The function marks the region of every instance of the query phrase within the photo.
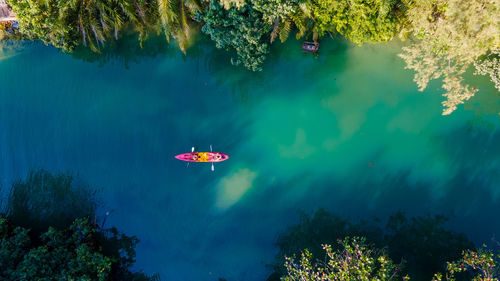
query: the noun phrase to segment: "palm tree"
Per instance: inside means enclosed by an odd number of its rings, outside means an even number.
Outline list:
[[[295,13],[292,14],[290,18],[298,29],[296,36],[297,39],[299,39],[303,36],[312,31],[313,35],[313,39],[315,42],[318,38],[318,33],[316,27],[316,23],[314,18],[313,5],[314,5],[311,0],[304,0],[299,2],[299,9],[297,9]]]
[[[315,21],[313,15],[313,3],[309,0],[303,0],[297,3],[297,7],[287,18],[283,19],[278,19],[275,21],[273,30],[271,33],[271,42],[273,42],[275,38],[279,36],[281,42],[286,41],[292,28],[292,24],[296,26],[298,30],[296,36],[297,40],[304,36],[309,32],[313,31],[313,40],[317,41],[318,37],[318,33],[315,27]]]
[[[62,49],[67,52],[71,52],[75,46],[81,43],[94,51],[99,52],[99,48],[108,38],[113,37],[117,38],[118,31],[128,23],[134,26],[140,32],[141,36],[145,33],[146,18],[145,13],[146,0],[9,0],[17,15],[23,29],[29,37],[43,40],[46,44],[50,44]]]
[[[94,51],[99,52],[99,45],[103,45],[107,38],[114,36],[117,39],[118,32],[126,23],[131,22],[143,35],[144,29],[144,18],[143,9],[137,1],[123,0],[69,0],[69,6],[77,11],[76,24],[78,33],[80,34],[84,45],[89,47]]]
[[[191,35],[191,27],[193,24],[192,17],[195,12],[201,12],[201,3],[197,0],[158,0],[159,26],[163,31],[169,43],[171,38],[173,38],[177,41],[179,47],[184,53],[190,43]]]

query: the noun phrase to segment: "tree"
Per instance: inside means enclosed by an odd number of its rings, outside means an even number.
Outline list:
[[[139,240],[134,236],[128,236],[120,232],[115,228],[105,229],[98,226],[95,211],[97,204],[94,194],[85,184],[76,184],[73,178],[67,174],[55,175],[42,170],[31,172],[25,181],[19,181],[13,184],[4,214],[0,214],[0,280],[98,280],[145,281],[160,280],[158,275],[148,276],[141,272],[133,272],[131,269],[135,262],[135,248]]]
[[[64,5],[67,9],[60,9],[58,1],[18,0],[10,0],[9,3],[16,14],[18,20],[23,28],[23,32],[31,39],[35,40],[37,39],[41,40],[46,44],[50,44],[67,52],[71,52],[78,43],[76,24],[72,25],[68,23],[76,19],[75,8],[68,10],[66,2]]]
[[[202,28],[203,32],[209,35],[212,40],[215,41],[217,48],[223,48],[227,50],[236,50],[237,58],[231,58],[231,62],[235,65],[242,64],[249,69],[254,71],[258,71],[262,70],[261,66],[265,59],[269,49],[265,39],[272,28],[262,20],[262,14],[257,11],[250,5],[246,5],[240,8],[233,7],[226,9],[220,4],[218,0],[208,0],[208,6],[204,12],[196,14],[196,20],[205,22]]]
[[[262,17],[265,22],[269,24],[273,24],[277,21],[285,21],[289,18],[290,14],[294,12],[298,7],[298,2],[295,0],[251,0],[251,3],[256,10],[262,13]]]
[[[82,44],[89,47],[96,53],[108,38],[117,38],[119,30],[123,28],[127,23],[131,24],[143,35],[145,31],[145,3],[138,0],[27,0],[10,0],[9,2],[17,16],[23,31],[32,39],[37,39],[61,49],[66,52],[71,52],[77,45]]]
[[[192,34],[191,30],[193,27],[193,23],[192,19],[196,12],[202,12],[201,4],[199,0],[156,0],[158,9],[157,13],[158,19],[157,24],[163,31],[168,42],[173,38],[177,41],[179,48],[185,53],[186,49],[192,42]]]
[[[341,250],[341,245],[335,242],[346,237],[360,236],[365,238],[379,248],[388,247],[387,253],[392,260],[398,260],[405,259],[405,271],[416,280],[430,280],[435,272],[439,270],[447,260],[459,258],[462,251],[474,246],[465,235],[448,230],[444,226],[447,218],[439,215],[433,216],[406,217],[403,213],[398,212],[390,216],[385,224],[375,219],[357,223],[351,222],[341,217],[333,215],[323,209],[319,209],[311,216],[302,213],[300,223],[290,227],[278,236],[276,244],[279,250],[272,267],[274,271],[272,275],[282,276],[286,271],[283,265],[285,256],[299,255],[301,250],[307,248],[312,255],[317,257],[323,253],[322,244],[332,245],[333,250]]]
[[[403,48],[404,52],[400,55],[407,64],[407,68],[416,71],[414,80],[419,87],[420,92],[424,90],[431,79],[443,78],[443,87],[446,91],[444,95],[447,99],[442,103],[444,107],[443,115],[449,114],[455,110],[458,105],[471,98],[478,90],[464,84],[462,76],[471,64],[490,53],[500,48],[500,29],[498,19],[500,15],[500,0],[475,0],[471,1],[453,0],[430,0],[418,1],[409,1],[408,16],[413,28],[417,41],[408,47]]]
[[[50,228],[40,237],[41,243],[37,245],[33,243],[28,235],[27,229],[10,225],[5,217],[0,217],[0,265],[0,275],[3,280],[97,280],[110,280],[110,275],[112,260],[101,253],[95,241],[95,231],[87,219],[76,220],[66,231],[60,231]]]
[[[476,69],[476,74],[485,75],[489,75],[491,80],[494,84],[497,90],[500,91],[500,48],[492,51],[488,54],[474,62],[474,65]]]
[[[388,257],[384,250],[376,249],[371,245],[367,245],[364,238],[355,237],[337,241],[341,246],[339,250],[334,251],[330,245],[323,245],[323,248],[326,252],[326,257],[324,261],[320,260],[313,261],[313,257],[306,249],[301,255],[300,261],[297,263],[293,257],[286,257],[285,266],[287,270],[287,274],[280,280],[287,281],[293,281],[297,280],[306,281],[319,281],[336,280],[340,281],[361,280],[385,281],[394,280],[409,280],[408,276],[400,276],[400,272],[401,264],[394,264],[392,260]]]
[[[405,16],[404,11],[405,7],[402,2],[391,0],[353,0],[349,1],[343,0],[314,0],[314,17],[317,23],[316,27],[321,37],[329,32],[341,34],[356,44],[360,45],[364,43],[387,42],[393,38],[402,28]]]
[[[415,280],[430,280],[434,273],[442,268],[442,265],[448,260],[458,258],[463,250],[474,247],[474,245],[463,233],[459,233],[449,230],[444,227],[449,218],[439,215],[430,215],[407,218],[403,213],[399,212],[390,217],[387,223],[383,229],[383,239],[380,246],[387,246],[389,255],[394,260],[398,260],[404,258],[406,261],[406,272]],[[366,239],[370,239],[369,234]]]
[[[246,1],[244,0],[220,0],[220,3],[224,8],[229,10],[229,9],[233,7],[238,8],[238,9],[243,7],[246,5]]]
[[[476,251],[471,250],[467,250],[463,252],[462,258],[457,261],[452,262],[448,262],[445,275],[441,273],[437,273],[432,280],[435,281],[442,281],[444,276],[444,280],[455,281],[457,273],[468,273],[473,275],[472,280],[477,281],[483,280],[486,281],[498,281],[500,277],[500,270],[499,266],[500,255],[496,255],[488,249],[484,248]]]
[[[297,20],[296,26],[303,28],[302,21],[303,12],[302,8],[307,8],[304,2],[301,6],[297,0],[252,0],[251,3],[255,9],[261,13],[264,21],[268,24],[273,26],[270,41],[273,42],[275,38],[279,36],[281,42],[285,42],[292,28],[292,24]]]

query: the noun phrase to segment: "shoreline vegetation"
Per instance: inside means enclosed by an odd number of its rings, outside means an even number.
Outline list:
[[[113,280],[128,281],[160,281],[159,274],[149,276],[141,272],[132,271],[132,267],[135,263],[135,248],[139,240],[134,236],[127,236],[114,227],[104,227],[109,211],[102,219],[97,216],[96,211],[98,206],[96,193],[87,186],[74,180],[72,176],[65,174],[54,175],[42,170],[31,172],[25,180],[19,180],[12,185],[8,198],[0,207],[0,279],[8,281],[27,280],[88,280],[109,281]]]
[[[279,250],[273,263],[269,265],[273,272],[266,281],[287,281],[300,280],[305,281],[338,280],[408,280],[425,281],[450,280],[451,273],[466,272],[459,275],[457,280],[472,280],[472,276],[481,272],[477,269],[481,266],[488,268],[491,278],[499,278],[500,244],[492,238],[492,245],[489,249],[484,246],[477,249],[465,234],[452,231],[445,226],[450,218],[440,215],[431,215],[408,217],[402,212],[397,212],[385,219],[367,218],[359,222],[353,222],[320,208],[310,215],[301,211],[299,223],[289,227],[278,236],[276,245]],[[461,269],[440,274],[457,264],[450,261],[460,261]],[[476,279],[493,281],[499,279]],[[464,260],[466,255],[473,258]],[[496,248],[497,252],[491,250]]]
[[[209,36],[216,46],[232,52],[231,62],[235,65],[241,65],[252,71],[260,71],[272,44],[278,41],[285,42],[291,34],[296,34],[296,39],[317,42],[324,37],[342,36],[356,45],[387,42],[395,38],[411,41],[398,54],[406,63],[406,68],[415,71],[414,80],[422,92],[432,79],[441,79],[444,91],[443,115],[449,114],[475,94],[478,90],[464,83],[463,75],[467,70],[475,69],[474,74],[487,75],[500,92],[500,0],[267,0],[6,0],[19,22],[19,32],[24,38],[42,41],[70,54],[78,46],[85,46],[98,54],[109,41],[117,40],[125,29],[133,29],[138,35],[138,43],[141,47],[152,34],[163,34],[168,42],[174,40],[184,55],[193,43],[198,30]]]
[[[341,281],[364,280],[368,281],[413,280],[419,281],[470,280],[498,281],[500,277],[500,243],[492,238],[493,248],[484,246],[478,248],[463,234],[448,230],[445,226],[448,218],[438,215],[407,217],[400,211],[385,220],[376,219],[353,222],[320,208],[311,215],[302,212],[299,223],[284,230],[276,240],[278,252],[273,263],[267,265],[272,272],[265,281]],[[114,227],[105,228],[106,217],[113,211],[108,211],[102,219],[97,216],[98,201],[95,190],[68,174],[53,175],[43,170],[32,171],[25,180],[19,180],[13,184],[6,202],[1,202],[0,221],[0,280],[41,280],[160,281],[159,274],[150,275],[130,270],[135,262],[135,247],[139,241],[136,236],[127,236]]]
[[[348,237],[337,241],[338,247],[334,248],[327,244],[321,245],[327,256],[323,259],[313,259],[313,255],[306,249],[301,253],[300,257],[286,257],[286,274],[279,281],[329,281],[333,280],[346,281],[356,280],[377,281],[385,281],[398,280],[405,281],[412,280],[410,276],[405,273],[405,260],[401,260],[398,264],[389,257],[385,248],[376,248],[372,244],[366,243],[366,239],[362,237]],[[441,281],[472,280],[497,281],[499,277],[499,267],[500,255],[494,253],[486,248],[482,248],[478,250],[464,250],[460,257],[453,261],[446,262],[444,273],[440,272],[435,273],[429,281]]]

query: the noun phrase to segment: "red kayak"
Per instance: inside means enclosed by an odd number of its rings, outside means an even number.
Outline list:
[[[178,155],[174,156],[176,158],[183,161],[192,162],[221,162],[226,160],[230,157],[229,156],[225,154],[217,152],[194,152],[190,153],[185,153]]]

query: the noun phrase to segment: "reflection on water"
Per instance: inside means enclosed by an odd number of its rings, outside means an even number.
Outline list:
[[[32,46],[32,42],[16,40],[0,40],[0,62],[4,60],[12,57],[18,55],[24,51],[26,47]]]
[[[150,272],[160,272],[165,280],[216,280],[219,276],[232,280],[263,280],[268,273],[263,264],[271,261],[277,251],[274,244],[277,233],[297,221],[296,209],[311,211],[321,206],[340,215],[355,218],[386,216],[400,209],[412,215],[443,213],[453,216],[449,227],[465,232],[477,243],[500,231],[500,225],[493,217],[500,209],[498,194],[500,178],[498,156],[500,98],[484,76],[470,82],[481,90],[466,106],[462,106],[450,116],[441,116],[439,83],[430,84],[426,92],[418,93],[409,71],[403,70],[403,62],[396,56],[400,43],[353,47],[340,40],[323,42],[319,57],[301,53],[300,42],[292,40],[283,45],[275,44],[262,73],[253,73],[231,66],[226,53],[203,40],[188,50],[188,56],[160,41],[139,50],[123,39],[100,58],[81,53],[69,56],[37,43],[0,62],[0,172],[3,187],[36,167],[54,171],[72,171],[103,191],[101,195],[107,208],[117,210],[108,221],[125,232],[139,237],[137,267]],[[206,165],[186,165],[172,157],[196,146],[206,151],[210,145],[232,158],[215,166],[215,173]]]

